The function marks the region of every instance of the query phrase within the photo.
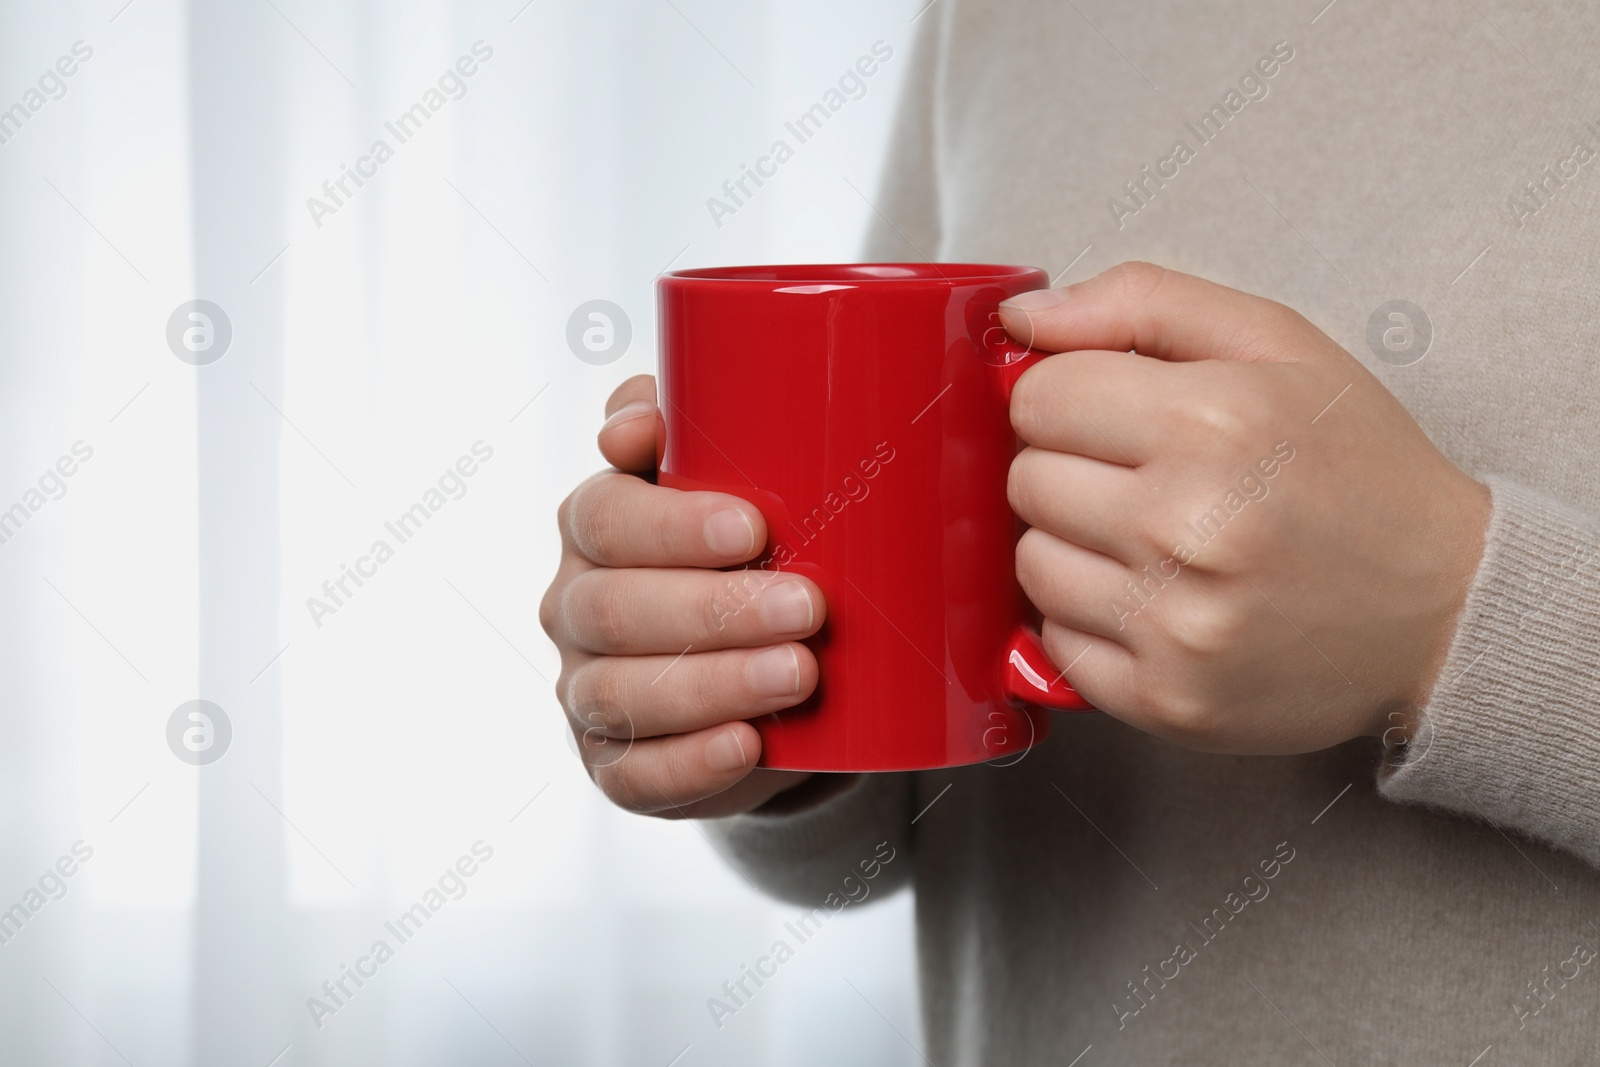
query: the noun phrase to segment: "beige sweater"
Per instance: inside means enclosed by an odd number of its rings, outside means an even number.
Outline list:
[[[1344,0],[1289,3],[941,0],[916,22],[915,64],[868,258],[1027,262],[1077,281],[1123,259],[1148,259],[1279,300],[1297,309],[1373,368],[1453,461],[1492,487],[1495,506],[1484,558],[1417,744],[1389,757],[1367,741],[1292,759],[1193,754],[1100,716],[1057,718],[1052,739],[1017,765],[875,776],[801,815],[749,815],[712,824],[726,851],[753,879],[785,899],[816,906],[885,839],[907,856],[879,876],[915,885],[926,1057],[937,1066],[1016,1063],[1157,1064],[1595,1064],[1600,1058],[1600,531],[1600,125],[1600,5],[1549,0]],[[1373,311],[1394,298],[1415,302],[1431,321],[1431,347],[1379,360],[1367,339]],[[1348,486],[1348,507],[1363,507],[1362,486]]]

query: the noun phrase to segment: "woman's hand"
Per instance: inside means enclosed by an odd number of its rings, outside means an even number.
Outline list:
[[[1384,386],[1320,330],[1283,305],[1148,264],[1130,262],[1076,286],[1026,294],[1002,304],[1003,321],[1015,339],[1057,353],[1023,374],[1012,396],[1012,422],[1027,446],[1013,464],[1008,492],[1015,512],[1030,525],[1017,550],[1022,587],[1046,617],[1045,646],[1078,690],[1099,708],[1147,732],[1199,749],[1240,753],[1289,753],[1321,749],[1361,735],[1402,737],[1435,683],[1479,557],[1489,510],[1487,491],[1446,459]]]
[[[631,811],[668,817],[729,815],[754,809],[811,778],[807,773],[757,769],[761,737],[745,720],[804,701],[817,684],[817,661],[800,640],[816,632],[825,618],[821,591],[807,578],[758,570],[718,571],[757,558],[767,539],[760,510],[735,496],[664,489],[639,476],[653,472],[658,428],[654,378],[639,375],[620,386],[608,401],[599,447],[615,468],[587,479],[563,503],[558,513],[564,552],[559,570],[540,606],[541,623],[562,654],[557,690],[591,777],[612,801]]]

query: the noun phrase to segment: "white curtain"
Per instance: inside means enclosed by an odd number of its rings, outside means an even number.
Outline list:
[[[625,816],[609,807],[581,771],[550,688],[558,663],[534,616],[556,564],[555,504],[602,460],[592,443],[606,393],[654,364],[654,275],[670,266],[857,258],[919,9],[918,2],[729,5],[693,0],[380,3],[376,0],[113,0],[87,5],[0,5],[0,510],[4,803],[0,877],[0,1063],[258,1064],[417,1063],[705,1064],[920,1063],[908,895],[840,918],[719,1029],[705,1003],[769,946],[796,909],[756,895],[691,826]],[[763,185],[732,201],[724,191],[881,40],[895,53],[871,78],[845,82],[846,105]],[[624,356],[597,366],[568,347],[568,317],[592,299],[620,306],[633,336]],[[207,717],[169,726],[180,706],[198,699]]]

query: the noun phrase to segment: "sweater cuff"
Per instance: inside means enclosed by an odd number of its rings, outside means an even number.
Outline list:
[[[1379,774],[1379,792],[1392,801],[1426,804],[1516,829],[1600,865],[1600,644],[1600,526],[1593,517],[1506,479],[1488,478],[1493,504],[1483,552],[1440,676],[1409,744],[1390,751]]]

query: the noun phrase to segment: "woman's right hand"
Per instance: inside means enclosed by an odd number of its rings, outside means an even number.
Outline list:
[[[590,776],[613,802],[630,811],[667,817],[716,817],[750,811],[813,777],[807,773],[756,768],[762,738],[746,719],[787,708],[809,697],[818,682],[817,662],[800,640],[815,633],[824,621],[825,604],[819,587],[804,577],[759,569],[720,571],[758,558],[767,540],[759,509],[739,497],[711,492],[684,492],[652,484],[658,429],[654,378],[639,375],[622,384],[608,401],[598,445],[613,468],[595,475],[576,488],[557,511],[563,546],[561,565],[539,608],[542,626],[560,651],[562,667],[555,687]]]

